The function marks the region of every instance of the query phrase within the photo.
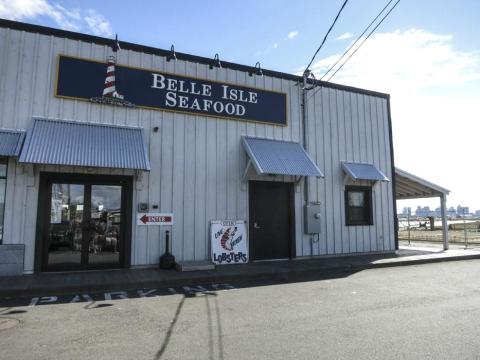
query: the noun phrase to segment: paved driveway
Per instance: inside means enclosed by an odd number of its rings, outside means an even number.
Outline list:
[[[142,289],[134,292],[99,294],[80,294],[67,297],[37,297],[19,300],[0,310],[0,342],[0,359],[9,359],[476,359],[480,358],[480,260],[464,261],[367,270],[351,274],[343,274],[329,279],[281,284],[229,284],[205,285],[201,288]],[[20,321],[15,326],[14,318]]]

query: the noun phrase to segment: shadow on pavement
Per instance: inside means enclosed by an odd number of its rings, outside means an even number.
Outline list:
[[[347,271],[327,273],[325,272],[281,273],[262,277],[256,277],[249,280],[203,284],[192,284],[188,286],[183,286],[156,288],[155,287],[101,292],[91,292],[87,289],[81,290],[76,293],[56,294],[40,294],[32,296],[28,296],[7,298],[0,299],[0,316],[5,315],[8,311],[25,312],[30,308],[46,305],[85,303],[84,309],[89,310],[112,306],[113,302],[126,299],[146,298],[150,298],[162,296],[179,295],[186,297],[194,297],[197,295],[208,295],[207,299],[213,296],[216,302],[216,296],[219,292],[243,288],[285,284],[292,283],[325,280],[348,277],[362,270],[353,270]],[[19,307],[23,310],[15,309]]]

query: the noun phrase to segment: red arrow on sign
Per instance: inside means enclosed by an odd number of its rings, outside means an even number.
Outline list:
[[[144,215],[139,219],[145,224],[149,221],[149,217],[146,215]]]

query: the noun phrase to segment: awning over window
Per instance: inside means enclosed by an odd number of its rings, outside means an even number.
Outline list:
[[[23,142],[25,133],[23,131],[15,130],[4,129],[0,129],[0,156],[19,156],[20,152]]]
[[[250,137],[243,137],[243,145],[255,168],[258,174],[263,175],[271,174],[278,175],[307,176],[323,177],[323,174],[299,143],[283,141],[263,139]]]
[[[382,181],[390,181],[375,165],[367,163],[341,162],[342,167],[346,174],[354,180],[361,180]]]
[[[82,122],[45,119],[35,119],[32,129],[27,132],[25,143],[20,154],[19,162],[28,163],[110,168],[116,168],[142,170],[150,170],[150,165],[146,145],[144,141],[142,128]]]

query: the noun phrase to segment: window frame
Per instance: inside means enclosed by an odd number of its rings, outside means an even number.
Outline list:
[[[344,194],[345,200],[345,222],[346,226],[369,226],[374,225],[373,220],[373,209],[372,186],[367,186],[349,185],[345,186],[345,190]],[[361,221],[353,220],[350,215],[349,196],[350,192],[365,192],[365,203],[363,207],[363,212],[365,220]]]
[[[7,187],[8,167],[8,159],[9,158],[0,156],[0,165],[5,165],[5,175],[0,175],[0,180],[5,180],[5,187],[3,191],[4,193],[4,200],[3,207],[2,216],[0,219],[1,230],[0,235],[1,233],[0,241],[0,245],[2,245],[3,244],[4,226],[5,210],[6,206],[6,195]]]

